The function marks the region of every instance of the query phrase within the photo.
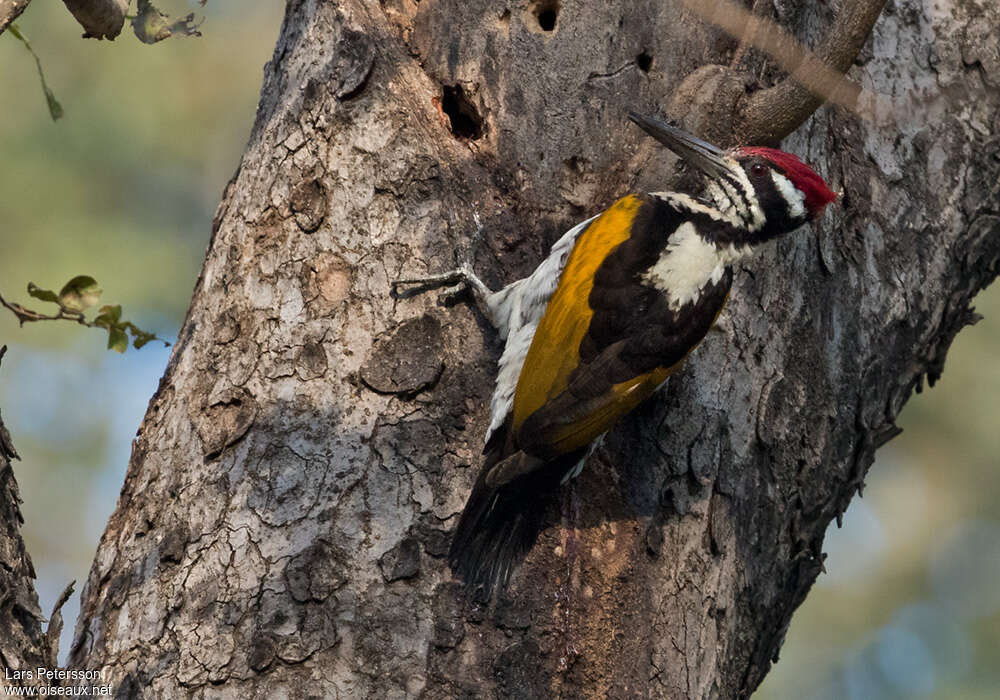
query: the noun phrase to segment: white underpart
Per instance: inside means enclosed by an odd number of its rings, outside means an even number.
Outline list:
[[[806,215],[805,200],[805,196],[803,192],[793,185],[789,179],[780,173],[772,170],[771,177],[778,191],[781,195],[787,205],[789,218],[794,220],[802,218]]]
[[[714,243],[703,238],[692,222],[686,222],[678,227],[671,235],[667,245],[656,262],[643,276],[643,280],[665,293],[671,308],[677,310],[689,303],[697,302],[707,283],[718,283],[724,274],[726,267],[747,253],[750,249],[731,246],[720,248]]]
[[[486,442],[495,430],[501,426],[511,410],[518,379],[538,324],[552,295],[555,291],[565,263],[581,233],[597,216],[578,224],[566,232],[553,246],[548,257],[527,277],[510,284],[486,298],[501,338],[506,338],[506,344],[498,365],[497,381],[491,403],[491,423],[486,435]]]

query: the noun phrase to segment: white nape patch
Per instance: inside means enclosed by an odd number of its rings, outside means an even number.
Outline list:
[[[747,253],[749,248],[731,246],[721,249],[713,243],[703,238],[690,221],[680,225],[670,236],[667,244],[656,263],[642,276],[644,280],[666,294],[671,309],[677,310],[689,303],[697,302],[706,284],[720,282],[727,266]]]
[[[795,187],[787,177],[771,169],[771,177],[778,191],[786,203],[789,217],[794,220],[804,218],[806,214],[805,201],[805,194]]]
[[[494,392],[491,402],[491,423],[485,438],[487,442],[495,430],[501,426],[511,410],[518,379],[537,327],[552,295],[555,291],[564,266],[579,236],[598,215],[578,224],[566,232],[553,246],[548,257],[527,277],[512,283],[488,297],[486,301],[497,322],[497,329],[501,337],[506,339],[506,344],[498,365],[498,373]]]

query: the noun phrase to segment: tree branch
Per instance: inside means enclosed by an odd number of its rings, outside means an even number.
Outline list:
[[[741,40],[739,54],[750,44],[768,53],[789,75],[779,85],[751,94],[742,105],[740,143],[775,144],[797,128],[826,100],[854,110],[863,91],[861,87],[844,76],[859,52],[882,10],[886,0],[846,0],[822,47],[811,53],[785,30],[767,18],[752,13],[728,0],[718,0],[705,4],[692,0],[682,0],[688,8]]]
[[[63,0],[65,5],[85,30],[83,37],[112,40],[119,35],[123,27],[128,7],[128,0]]]
[[[849,69],[872,29],[885,4],[885,0],[847,0],[827,39],[814,56],[805,51],[803,59],[787,78],[774,87],[755,93],[748,98],[743,111],[748,130],[747,143],[776,143],[799,126],[826,100],[854,109],[863,89],[842,75]]]
[[[739,36],[739,43],[729,64],[731,68],[738,70],[743,69],[751,48],[756,48],[762,39],[759,35],[766,26],[763,22],[756,21],[763,13],[772,7],[771,0],[755,0],[750,13],[752,17],[746,24],[743,34]]]
[[[10,24],[16,20],[24,11],[31,0],[0,0],[0,35],[4,32]]]
[[[74,321],[87,327],[95,327],[94,324],[88,322],[82,312],[76,311],[61,307],[56,314],[46,314],[29,309],[18,303],[14,302],[9,302],[0,294],[0,305],[11,311],[18,318],[19,325],[23,326],[27,322],[33,322],[63,320],[67,320]]]

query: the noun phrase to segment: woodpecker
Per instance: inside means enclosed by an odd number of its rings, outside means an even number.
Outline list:
[[[703,339],[726,303],[733,278],[732,265],[761,245],[818,217],[836,196],[818,174],[792,154],[766,147],[741,147],[725,151],[656,118],[630,113],[629,119],[687,162],[705,181],[701,196],[669,191],[626,195],[600,214],[567,230],[532,274],[494,293],[467,266],[427,278],[396,280],[393,293],[410,284],[410,294],[450,285],[449,295],[469,289],[481,311],[507,342],[499,362],[483,465],[457,525],[449,553],[450,566],[479,600],[488,601],[496,590],[505,588],[515,567],[532,546],[543,526],[545,505],[562,484],[579,474],[587,457],[614,424],[653,394]]]

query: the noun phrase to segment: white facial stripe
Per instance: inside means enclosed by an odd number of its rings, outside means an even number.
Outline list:
[[[713,180],[708,182],[707,191],[709,196],[714,203],[719,213],[734,226],[739,226],[741,222],[740,218],[741,216],[733,202],[718,182]]]
[[[739,191],[739,188],[726,178],[720,180],[723,189],[728,199],[737,211],[739,216],[745,221],[750,221],[750,213],[746,199],[744,194]]]
[[[709,282],[716,283],[721,279],[727,266],[746,253],[748,249],[731,246],[721,250],[715,244],[704,239],[691,222],[685,222],[670,235],[669,241],[656,263],[642,276],[644,280],[667,295],[670,307],[676,310],[691,302],[697,302],[704,288]]]
[[[745,228],[752,232],[759,230],[765,224],[765,217],[757,199],[756,193],[745,172],[736,162],[733,160],[732,179],[725,177],[708,181],[707,193],[718,209],[724,220],[739,228]]]
[[[765,216],[757,198],[755,189],[751,183],[744,169],[733,161],[734,165],[732,171],[737,177],[750,210],[749,215],[745,220],[747,223],[747,228],[752,232],[759,230],[765,223]]]
[[[771,176],[776,188],[786,203],[789,217],[792,219],[799,219],[805,217],[806,213],[805,202],[805,195],[796,187],[792,183],[789,179],[782,174],[772,170]]]
[[[685,194],[673,192],[653,192],[651,195],[669,203],[676,208],[682,211],[686,210],[703,214],[716,221],[724,222],[734,227],[738,227],[742,224],[734,215],[706,205]]]

